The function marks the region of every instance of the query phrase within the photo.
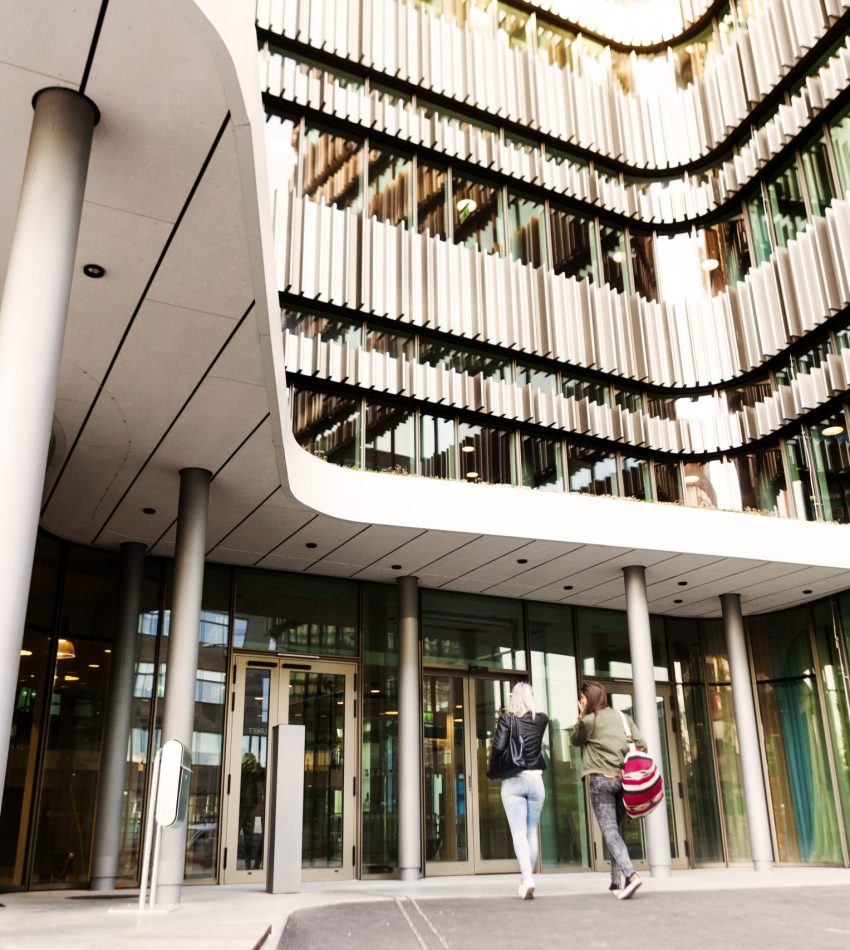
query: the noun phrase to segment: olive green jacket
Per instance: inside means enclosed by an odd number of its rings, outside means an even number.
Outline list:
[[[572,744],[582,748],[582,777],[594,773],[600,773],[617,776],[621,774],[624,759],[629,747],[629,743],[624,730],[620,713],[609,707],[597,711],[577,720],[571,738]],[[643,751],[647,751],[646,743],[633,720],[626,716],[635,745]]]

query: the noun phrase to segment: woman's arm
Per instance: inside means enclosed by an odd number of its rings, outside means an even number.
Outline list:
[[[575,725],[571,737],[571,743],[575,746],[582,746],[586,744],[589,736],[589,727],[584,717],[580,716]]]
[[[509,721],[509,717],[507,713],[501,712],[498,719],[493,739],[492,748],[497,751],[500,751],[506,747],[508,741],[510,728]]]
[[[644,752],[648,752],[646,743],[634,721],[629,716],[629,721],[633,740],[638,749]]]

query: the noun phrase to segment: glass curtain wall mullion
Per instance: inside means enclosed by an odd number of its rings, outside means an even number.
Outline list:
[[[838,819],[837,823],[843,863],[846,868],[850,862],[850,851],[848,851],[847,828],[846,822],[848,817],[843,814],[844,808],[836,766],[833,738],[829,727],[830,717],[827,706],[822,678],[822,670],[814,628],[814,620],[811,607],[806,609],[811,654],[814,662],[815,681],[821,712],[821,718],[825,739],[824,743],[827,755],[827,759],[833,791],[833,795]]]

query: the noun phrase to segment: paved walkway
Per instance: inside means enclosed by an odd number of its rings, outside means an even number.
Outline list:
[[[632,901],[618,902],[606,892],[607,875],[586,873],[539,875],[537,897],[532,903],[517,900],[515,875],[431,878],[410,885],[392,880],[305,885],[300,894],[268,896],[257,886],[186,886],[181,907],[170,913],[137,915],[128,891],[110,895],[66,891],[0,894],[0,950],[89,950],[93,946],[139,950],[276,950],[314,950],[339,947],[354,950],[490,950],[526,936],[539,948],[577,946],[584,950],[628,945],[630,950],[726,948],[733,950],[850,949],[850,869],[784,869],[765,874],[736,869],[675,872],[668,880],[648,880]]]

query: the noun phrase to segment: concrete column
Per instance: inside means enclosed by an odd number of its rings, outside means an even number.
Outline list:
[[[126,763],[132,709],[134,669],[146,547],[143,543],[128,542],[121,545],[122,556],[118,611],[111,657],[110,682],[99,776],[92,868],[91,890],[109,890],[114,888],[118,865]]]
[[[729,662],[744,795],[747,814],[752,861],[756,871],[768,871],[772,868],[773,852],[758,732],[740,598],[736,592],[720,596]]]
[[[209,487],[211,473],[205,469],[187,468],[180,471],[180,489],[174,569],[174,599],[170,617],[161,744],[171,739],[178,739],[191,754],[192,747],[198,654],[199,629],[202,598]],[[185,823],[180,826],[163,829],[158,876],[158,904],[179,904],[184,875],[187,828]]]
[[[650,624],[646,590],[645,568],[641,566],[628,566],[623,569],[633,678],[635,720],[647,744],[649,752],[660,766],[662,761],[662,746],[658,718]],[[666,807],[660,806],[643,820],[648,861],[652,877],[668,877],[671,872],[670,838]],[[666,794],[672,794],[672,789],[666,789]]]
[[[398,743],[398,856],[401,881],[414,881],[420,879],[422,867],[421,846],[422,828],[420,724],[421,718],[421,679],[419,639],[418,580],[414,575],[398,579],[399,627]]]
[[[17,678],[61,355],[92,137],[99,113],[92,101],[72,90],[52,87],[39,91],[33,101],[35,111],[0,309],[0,520],[3,529],[0,580],[0,616],[3,620],[0,642],[0,779],[0,789],[5,783],[8,744],[17,693]]]

